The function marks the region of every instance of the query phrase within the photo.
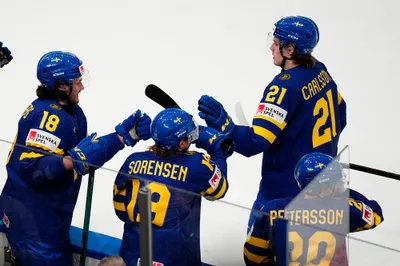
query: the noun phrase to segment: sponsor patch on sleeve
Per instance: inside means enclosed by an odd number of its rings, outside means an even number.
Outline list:
[[[59,146],[61,139],[54,135],[45,131],[37,129],[30,129],[30,130],[26,139],[26,145],[28,146],[32,146],[46,149],[47,150],[56,151],[56,150]]]
[[[215,169],[213,175],[209,181],[210,186],[214,189],[218,186],[220,181],[222,177],[222,176],[220,169],[216,166],[218,165],[215,165]]]
[[[276,105],[268,103],[260,103],[257,110],[256,115],[259,115],[267,117],[273,120],[274,120],[280,124],[282,124],[284,122],[287,115],[287,111],[280,107]]]
[[[373,223],[373,210],[368,206],[363,203],[362,202],[363,206],[362,219],[367,223],[370,225],[374,224]]]

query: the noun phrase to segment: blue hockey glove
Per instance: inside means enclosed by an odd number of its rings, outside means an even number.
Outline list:
[[[145,113],[142,114],[141,110],[138,109],[134,114],[130,116],[121,123],[116,126],[115,129],[118,134],[122,136],[125,144],[132,147],[136,145],[139,140],[146,140],[150,138],[150,130],[151,118]]]
[[[80,174],[83,175],[87,174],[91,168],[95,169],[102,166],[105,162],[106,141],[102,139],[96,139],[97,133],[93,133],[80,141],[76,147],[68,151],[68,154],[72,157],[74,169]]]
[[[219,151],[223,151],[226,156],[227,157],[231,156],[234,152],[235,144],[231,137],[222,134],[215,129],[211,128],[212,127],[199,126],[199,138],[195,142],[197,148],[201,148],[206,150],[212,157],[215,153]]]
[[[226,135],[230,134],[233,130],[235,126],[231,118],[224,109],[223,105],[216,100],[210,96],[204,95],[199,99],[198,104],[199,116],[206,121],[207,125],[213,128]]]
[[[13,58],[12,54],[11,56],[11,51],[6,47],[2,47],[3,43],[1,41],[0,43],[0,68],[1,68],[9,63]]]

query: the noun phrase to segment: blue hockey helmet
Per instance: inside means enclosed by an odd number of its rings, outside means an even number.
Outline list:
[[[73,54],[68,52],[56,51],[51,51],[42,56],[39,61],[37,65],[37,77],[43,87],[53,89],[55,85],[55,81],[60,80],[64,80],[67,84],[71,84],[74,79],[83,75],[86,71],[81,60],[77,56]]]
[[[280,40],[281,48],[286,47],[290,43],[295,44],[295,52],[298,54],[311,54],[313,50],[317,45],[319,41],[319,31],[318,27],[314,21],[309,18],[302,16],[288,16],[281,19],[275,23],[274,27],[273,36]]]
[[[305,189],[307,193],[317,195],[320,191],[322,187],[334,187],[335,185],[339,185],[339,189],[342,193],[345,188],[345,179],[342,166],[338,161],[329,155],[322,153],[318,152],[314,152],[305,155],[300,159],[296,165],[294,175],[300,189]]]
[[[177,150],[179,146],[180,141],[186,138],[188,139],[189,143],[192,143],[199,138],[199,131],[197,123],[194,121],[193,116],[186,112],[180,109],[174,108],[169,108],[160,112],[153,120],[150,127],[151,135],[152,138],[156,143],[158,147],[167,150]]]

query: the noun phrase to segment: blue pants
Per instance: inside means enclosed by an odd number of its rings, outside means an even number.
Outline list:
[[[68,242],[55,244],[51,243],[40,242],[32,240],[23,240],[14,242],[9,241],[13,255],[16,260],[16,264],[19,266],[34,266],[38,265],[45,266],[72,266],[72,245]]]

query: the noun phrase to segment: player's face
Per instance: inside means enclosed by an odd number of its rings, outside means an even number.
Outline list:
[[[272,44],[270,45],[270,49],[272,52],[273,60],[273,64],[277,66],[280,66],[282,62],[283,58],[280,51],[280,43],[279,39],[278,39],[274,37],[273,40]]]
[[[79,94],[84,88],[83,84],[82,83],[82,77],[77,77],[79,78],[75,78],[73,81],[72,91],[69,97],[71,103],[74,104],[78,104],[79,102]]]

